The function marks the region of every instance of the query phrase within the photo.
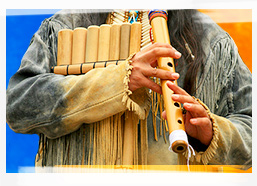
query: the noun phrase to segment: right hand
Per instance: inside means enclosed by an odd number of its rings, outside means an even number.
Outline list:
[[[183,115],[184,117],[185,130],[187,134],[194,138],[198,139],[201,143],[207,146],[210,144],[213,137],[213,130],[212,121],[205,107],[202,105],[195,99],[190,95],[183,89],[174,83],[168,81],[167,83],[167,87],[171,89],[174,93],[173,92],[172,97],[173,101],[181,103],[187,112]],[[166,111],[162,112],[162,117],[166,120],[167,118]]]
[[[130,76],[129,88],[132,92],[142,87],[146,87],[156,92],[161,94],[162,93],[161,86],[150,80],[149,77],[157,77],[157,78],[169,80],[173,81],[178,79],[179,78],[179,74],[177,73],[173,73],[166,70],[154,68],[158,66],[157,59],[160,57],[169,57],[177,59],[181,58],[181,54],[169,44],[160,43],[156,43],[139,52],[132,58],[132,64],[131,64],[133,67],[132,72]]]

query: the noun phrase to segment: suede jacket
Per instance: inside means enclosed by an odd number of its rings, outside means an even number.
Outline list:
[[[137,114],[142,120],[147,117],[149,109],[145,103],[150,99],[147,90],[133,92],[129,98],[127,88],[124,84],[124,80],[128,74],[128,62],[117,65],[112,65],[102,69],[95,69],[83,75],[74,75],[64,76],[51,73],[51,67],[56,65],[57,47],[57,35],[59,30],[65,28],[87,27],[91,25],[99,25],[105,23],[108,12],[96,12],[88,10],[64,10],[43,21],[39,29],[34,35],[17,72],[10,80],[7,91],[6,119],[11,129],[18,133],[42,134],[49,139],[49,147],[46,165],[51,166],[58,164],[64,164],[65,154],[60,148],[69,141],[69,151],[73,152],[71,164],[80,164],[82,149],[78,144],[82,141],[81,128],[84,123],[89,124],[124,111],[128,108],[128,104],[124,104],[124,98],[129,100],[138,107]],[[252,75],[240,57],[238,50],[232,38],[209,18],[200,12],[195,18],[202,24],[204,31],[202,38],[202,43],[206,57],[204,73],[198,74],[199,84],[195,97],[200,99],[208,108],[213,119],[213,128],[214,134],[210,145],[203,149],[196,149],[196,155],[190,159],[192,164],[237,165],[246,165],[251,166],[252,162]],[[164,142],[163,138],[159,138],[158,142],[153,139],[153,131],[150,118],[148,121],[148,164],[159,165],[171,165],[179,162],[176,154],[168,151],[169,144]],[[184,71],[183,67],[177,67],[180,77],[178,84],[183,88]],[[179,164],[186,164],[180,157]]]

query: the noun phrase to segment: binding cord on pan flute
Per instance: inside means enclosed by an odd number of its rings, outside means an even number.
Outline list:
[[[125,16],[121,23],[115,23],[113,19],[109,24],[103,24],[99,26],[92,25],[87,28],[64,29],[58,32],[58,43],[57,66],[52,68],[52,70],[55,74],[68,75],[74,74],[75,75],[83,74],[95,68],[103,68],[112,65],[117,65],[131,59],[135,53],[140,51],[142,27],[141,20],[141,11],[137,18],[133,23],[129,23],[128,16]],[[109,118],[105,119],[106,127],[102,123],[97,126],[95,131],[100,131],[109,130],[104,134],[95,134],[99,139],[94,143],[93,154],[93,164],[110,165],[117,165],[116,168],[133,169],[135,164],[137,166],[140,158],[143,165],[147,165],[147,131],[146,122],[140,122],[140,136],[137,131],[139,119],[133,112],[134,110],[130,108],[123,113],[119,113]],[[139,148],[138,139],[140,139],[141,143]],[[126,11],[125,15],[129,14]],[[123,117],[119,115],[125,115]]]
[[[169,130],[169,137],[170,145],[169,149],[171,149],[177,153],[182,153],[188,150],[188,160],[187,164],[189,165],[189,159],[191,156],[191,149],[194,155],[195,154],[192,146],[188,143],[188,139],[185,130],[182,111],[180,103],[174,102],[171,98],[173,91],[168,88],[166,84],[168,80],[161,80],[162,92],[163,92],[164,104],[166,111]],[[154,42],[165,43],[170,44],[170,40],[169,35],[167,24],[167,12],[163,10],[153,10],[149,12],[149,21],[152,27],[153,36]],[[158,58],[158,68],[170,71],[175,73],[175,68],[173,59],[169,57]],[[177,85],[177,80],[173,82]]]
[[[52,72],[63,75],[76,74],[83,74],[94,68],[103,68],[113,64],[117,65],[125,61],[128,57],[130,55],[140,50],[141,30],[141,25],[145,25],[145,23],[134,22],[133,24],[129,24],[127,19],[122,25],[113,24],[112,26],[106,24],[99,26],[89,26],[88,29],[82,28],[77,28],[73,31],[68,29],[61,30],[58,34],[58,47],[57,66],[52,68]],[[177,153],[183,153],[188,149],[188,159],[187,163],[189,166],[189,159],[191,156],[191,150],[194,154],[193,148],[189,145],[187,136],[185,130],[182,111],[180,103],[174,102],[171,98],[173,91],[168,88],[166,84],[167,80],[162,80],[161,82],[164,104],[166,110],[170,145],[169,150],[171,149]],[[170,44],[170,40],[167,25],[167,12],[162,10],[154,10],[148,12],[149,21],[152,28],[153,42],[166,43]],[[125,125],[124,142],[124,155],[128,154],[123,157],[123,165],[132,165],[135,160],[132,156],[133,152],[133,145],[128,145],[137,142],[132,140],[133,137],[127,135],[133,130],[126,127],[132,125],[128,118]],[[170,71],[175,73],[174,63],[172,58],[165,57],[158,59],[158,68]],[[178,84],[175,80],[174,84]]]

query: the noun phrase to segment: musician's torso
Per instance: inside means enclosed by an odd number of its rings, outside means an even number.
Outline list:
[[[204,48],[207,55],[205,74],[204,80],[199,88],[195,96],[201,99],[210,109],[214,113],[221,114],[222,111],[225,116],[228,112],[228,109],[226,108],[221,111],[217,106],[217,97],[216,93],[211,89],[216,86],[215,82],[220,81],[224,81],[223,85],[227,83],[224,79],[217,80],[214,73],[210,73],[210,71],[214,72],[219,70],[219,64],[214,65],[215,57],[212,52],[213,47],[217,42],[226,37],[225,33],[220,31],[219,27],[211,27],[207,28],[208,24],[205,29],[205,33],[203,41]],[[61,161],[66,161],[70,164],[81,164],[83,157],[83,152],[84,148],[83,144],[82,144],[84,140],[83,135],[83,131],[86,130],[91,131],[88,129],[89,125],[86,125],[87,130],[84,126],[77,131],[62,137],[56,139],[48,140],[48,144],[46,165],[49,166],[60,164]],[[167,142],[165,143],[163,136],[159,136],[159,129],[160,127],[157,121],[158,138],[158,142],[154,140],[153,133],[153,128],[151,122],[151,116],[148,117],[149,122],[148,127],[148,164],[155,164],[163,165],[167,164],[171,165],[173,164],[177,164],[177,156],[172,152],[168,151],[169,144],[168,142],[168,138],[166,135]],[[107,17],[109,13],[95,14],[96,19],[88,19],[88,16],[84,10],[74,10],[73,14],[63,14],[57,15],[51,18],[52,24],[55,24],[57,30],[55,30],[57,36],[58,27],[60,29],[65,28],[69,28],[73,29],[77,27],[87,27],[94,24],[99,25],[105,23]],[[186,75],[182,72],[186,69],[178,63],[177,70],[180,74],[180,78],[177,83],[183,88],[183,80]],[[72,153],[68,154],[64,153],[67,146]],[[222,33],[218,37],[218,33]],[[62,160],[59,160],[61,156]],[[94,14],[91,15],[94,17]]]

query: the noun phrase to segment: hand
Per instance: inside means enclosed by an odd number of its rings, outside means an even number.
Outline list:
[[[175,58],[177,59],[181,57],[181,54],[177,51],[170,45],[168,44],[156,43],[137,53],[132,59],[132,64],[133,68],[130,77],[129,88],[131,91],[135,91],[137,89],[142,87],[146,87],[156,92],[161,94],[162,92],[160,85],[157,84],[150,80],[149,77],[155,77],[163,79],[174,80],[178,79],[180,74],[176,73],[172,73],[168,71],[160,69],[154,68],[158,65],[156,60],[160,57],[170,57]]]
[[[182,103],[184,108],[187,112],[184,115],[184,119],[185,129],[188,135],[199,140],[201,143],[208,146],[210,143],[212,139],[213,133],[212,127],[212,123],[209,117],[205,108],[186,92],[186,91],[179,87],[175,84],[171,82],[167,82],[167,85],[172,91],[173,89],[174,93],[171,98],[175,101]],[[162,115],[164,119],[168,118],[166,116],[166,112],[164,111]]]

